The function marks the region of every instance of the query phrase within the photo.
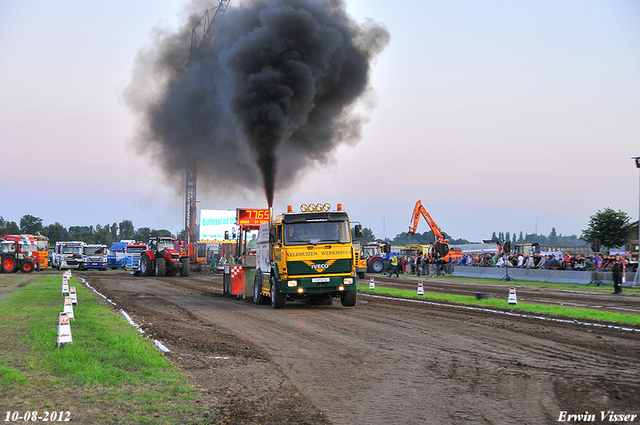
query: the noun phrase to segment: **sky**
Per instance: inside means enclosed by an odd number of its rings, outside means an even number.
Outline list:
[[[366,120],[360,139],[336,148],[326,163],[313,165],[290,189],[275,192],[274,213],[305,203],[341,203],[353,220],[372,230],[377,238],[390,237],[408,230],[413,207],[420,199],[440,228],[450,236],[477,242],[499,232],[549,234],[554,227],[558,234],[580,236],[593,214],[608,207],[626,212],[635,222],[640,208],[640,171],[631,158],[640,155],[640,1],[416,1],[348,0],[347,11],[359,24],[371,19],[389,30],[390,42],[373,62],[369,89],[356,108]],[[0,3],[0,156],[5,176],[0,203],[0,217],[17,223],[26,213],[42,219],[44,225],[60,222],[63,226],[103,225],[130,219],[135,226],[178,231],[184,227],[184,193],[166,181],[160,164],[135,142],[138,118],[125,99],[139,52],[150,47],[157,31],[175,31],[184,24],[190,0],[45,1],[5,0]],[[198,209],[266,208],[263,189],[220,195],[214,181],[198,181]],[[176,170],[174,181],[184,182],[184,170]],[[426,221],[421,219],[417,232],[429,231]],[[243,1],[232,0],[231,9]]]

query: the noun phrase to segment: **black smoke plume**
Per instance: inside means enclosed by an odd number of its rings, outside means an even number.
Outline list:
[[[357,143],[364,118],[354,111],[355,101],[367,91],[371,62],[389,41],[389,33],[381,26],[370,21],[359,25],[347,13],[343,0],[239,0],[230,7],[216,26],[215,37],[201,57],[188,61],[192,29],[210,3],[195,2],[188,7],[192,12],[181,30],[175,33],[158,31],[152,47],[139,54],[131,83],[125,92],[128,103],[140,116],[138,147],[154,156],[167,176],[174,180],[184,172],[188,161],[196,161],[199,185],[225,190],[264,188],[268,204],[272,205],[275,190],[289,188],[301,171],[329,159],[334,148],[343,143]]]

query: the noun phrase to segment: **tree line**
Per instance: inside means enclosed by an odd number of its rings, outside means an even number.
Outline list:
[[[561,246],[576,246],[585,244],[585,240],[580,240],[576,235],[566,236],[557,234],[554,227],[548,236],[540,235],[535,233],[531,234],[525,234],[520,231],[519,236],[515,233],[505,232],[493,232],[491,236],[486,238],[486,240],[498,241],[502,246],[507,240],[514,244],[518,242],[533,243],[539,243],[540,245]],[[411,235],[405,232],[396,235],[393,239],[387,238],[384,240],[376,238],[370,228],[363,228],[363,239],[367,241],[388,242],[394,245],[402,246],[407,245],[420,245],[433,244],[436,242],[436,238],[432,231],[423,232],[422,234],[418,233]],[[462,238],[455,239],[449,236],[446,232],[442,232],[444,238],[448,241],[450,245],[456,245],[476,243],[481,243],[481,241],[472,241]]]
[[[521,232],[519,234],[507,232],[493,232],[489,240],[496,241],[503,245],[507,240],[514,244],[519,242],[530,243],[537,243],[544,246],[575,246],[596,243],[607,249],[624,247],[629,241],[638,239],[638,225],[630,222],[630,216],[621,210],[615,211],[608,207],[591,215],[587,228],[583,230],[581,236],[573,235],[567,236],[558,234],[554,226],[548,236],[535,233],[530,234]],[[376,238],[372,230],[365,227],[363,231],[363,242],[388,242],[394,245],[423,245],[435,243],[436,239],[431,230],[420,234],[410,235],[404,231],[393,238],[380,239]],[[450,245],[468,244],[474,243],[462,238],[454,239],[442,231],[444,238],[448,240]]]
[[[0,215],[0,235],[9,234],[30,234],[48,236],[51,245],[58,241],[77,240],[93,244],[104,244],[108,246],[120,240],[133,240],[146,242],[150,236],[172,236],[171,232],[165,229],[158,230],[147,227],[135,228],[131,220],[124,220],[119,223],[92,226],[72,226],[67,229],[58,222],[45,226],[42,219],[31,215],[23,215],[19,223],[7,221]],[[503,232],[493,232],[489,239],[498,241],[502,244],[507,241],[514,243],[521,242],[552,246],[573,246],[597,243],[609,249],[620,247],[637,238],[638,232],[637,224],[630,223],[630,216],[622,211],[615,211],[608,207],[591,215],[588,227],[582,231],[582,235],[578,238],[576,235],[566,236],[557,233],[554,227],[548,236],[535,233],[530,234]],[[377,239],[370,228],[364,227],[362,242],[389,242],[394,245],[423,245],[435,243],[436,239],[431,230],[413,235],[403,232],[393,238]],[[463,238],[453,239],[447,233],[441,232],[451,245],[473,243]],[[181,240],[184,235],[184,230],[176,236]]]
[[[13,221],[7,221],[0,215],[0,235],[11,234],[22,234],[41,235],[49,238],[50,245],[54,245],[58,241],[82,241],[89,244],[102,244],[110,246],[115,242],[122,240],[133,240],[145,242],[152,236],[171,236],[171,232],[165,229],[158,230],[147,227],[135,228],[131,220],[124,220],[119,223],[92,226],[71,226],[67,228],[57,222],[44,226],[42,219],[31,215],[23,215],[20,220],[19,224]]]

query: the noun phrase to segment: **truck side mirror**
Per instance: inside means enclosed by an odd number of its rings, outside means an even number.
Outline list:
[[[224,239],[227,240],[229,239],[229,231],[227,230],[225,230],[224,235]]]
[[[388,243],[385,243],[383,249],[384,253],[390,253],[391,251],[391,247],[390,243],[386,242]]]
[[[269,228],[269,243],[272,244],[276,242],[277,238],[277,229],[275,226]]]
[[[354,226],[354,235],[356,239],[359,239],[363,237],[362,226],[359,224]]]

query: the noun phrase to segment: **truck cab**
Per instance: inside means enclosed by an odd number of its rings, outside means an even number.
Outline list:
[[[121,241],[113,243],[109,249],[107,255],[107,267],[114,269],[121,268],[123,260],[125,256],[125,248],[129,243],[133,243],[134,241],[125,240],[121,240]]]
[[[66,269],[82,269],[84,264],[83,249],[85,243],[78,241],[57,241],[52,256],[52,266],[59,270]]]
[[[89,244],[84,246],[83,247],[83,257],[84,261],[82,267],[84,269],[98,269],[103,271],[107,269],[107,246],[103,244]]]
[[[147,249],[147,245],[143,243],[137,242],[127,244],[124,249],[124,256],[120,263],[122,268],[126,270],[131,271],[136,275],[139,275],[141,254]]]

